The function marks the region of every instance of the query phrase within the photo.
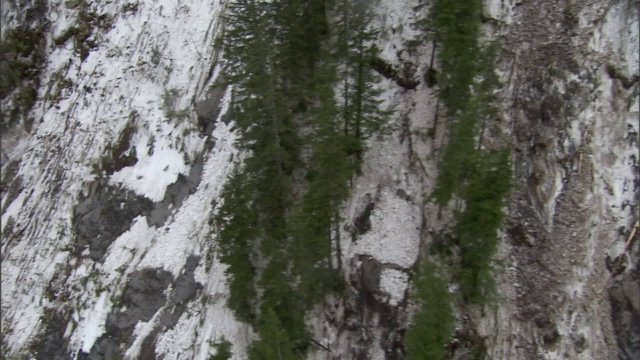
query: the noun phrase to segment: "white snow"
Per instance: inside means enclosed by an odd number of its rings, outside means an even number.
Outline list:
[[[87,353],[89,353],[96,339],[103,334],[107,316],[111,308],[110,302],[108,298],[108,291],[103,291],[92,309],[88,310],[83,318],[83,320],[80,324],[77,332],[83,334],[84,338],[82,342],[82,350]]]
[[[159,144],[156,143],[155,147],[160,147],[160,149],[156,149],[152,155],[145,153],[135,166],[125,168],[111,176],[110,182],[120,184],[140,195],[145,196],[156,203],[163,199],[167,187],[176,181],[179,173],[187,174],[189,168],[184,162],[184,156],[177,151],[164,147],[165,143]],[[139,154],[141,149],[148,149],[147,143],[135,147]]]
[[[421,221],[419,208],[387,190],[383,191],[371,216],[371,230],[361,236],[351,250],[353,253],[370,255],[383,263],[393,263],[405,268],[411,267],[417,259],[418,254],[417,250],[420,240],[420,227]]]
[[[109,249],[105,256],[104,261],[100,269],[105,275],[105,284],[109,284],[122,278],[123,274],[119,274],[118,271],[124,271],[129,272],[137,266],[147,247],[153,240],[156,235],[156,228],[148,225],[146,217],[140,216],[135,219],[131,228],[116,239]]]
[[[393,269],[383,269],[381,273],[380,284],[380,290],[388,294],[389,296],[389,304],[396,307],[405,297],[409,284],[409,276],[404,272]]]
[[[6,226],[9,218],[16,218],[22,205],[24,201],[26,196],[24,192],[20,192],[20,193],[12,203],[10,204],[2,215],[1,220],[1,228],[3,232]],[[5,197],[3,200],[7,199]]]
[[[231,156],[238,157],[230,127],[219,122],[214,132],[215,146],[212,151],[204,150],[205,140],[195,129],[194,114],[188,110],[185,117],[169,116],[162,96],[175,89],[174,113],[189,109],[218,75],[219,67],[215,66],[211,80],[207,73],[214,60],[213,40],[220,25],[219,16],[224,0],[138,0],[138,11],[126,14],[121,8],[129,0],[90,3],[93,10],[113,16],[113,28],[106,32],[95,30],[99,46],[83,63],[73,51],[73,41],[50,52],[40,98],[54,90],[59,76],[72,82],[71,88],[62,92],[60,101],[39,101],[35,108],[35,132],[25,141],[17,141],[12,157],[22,156],[23,191],[7,206],[1,222],[3,231],[11,217],[20,240],[2,244],[2,333],[13,349],[25,348],[36,336],[44,306],[55,305],[44,297],[45,290],[69,263],[75,267],[60,284],[71,294],[66,304],[74,309],[66,331],[72,350],[88,352],[104,332],[108,314],[113,308],[112,300],[123,292],[129,273],[146,268],[163,268],[177,277],[191,254],[215,259],[205,267],[202,259],[194,276],[202,285],[201,296],[188,303],[176,326],[158,335],[155,354],[166,359],[208,359],[213,352],[212,344],[226,337],[234,343],[234,359],[246,359],[246,346],[255,336],[246,325],[239,323],[225,305],[228,294],[224,266],[215,257],[215,236],[207,222],[225,179],[232,167]],[[381,263],[410,268],[417,259],[420,242],[425,183],[408,164],[406,143],[399,143],[395,135],[373,140],[363,166],[363,176],[354,179],[353,199],[347,202],[343,215],[348,226],[361,210],[357,205],[367,194],[375,200],[370,230],[353,242],[349,236],[342,236],[343,264],[361,254],[371,255]],[[101,262],[71,255],[74,205],[98,174],[93,170],[108,146],[112,146],[131,117],[135,119],[132,143],[139,162],[110,175],[108,183],[128,189],[155,202],[163,200],[167,188],[181,174],[188,174],[195,157],[203,155],[204,166],[200,185],[159,229],[151,226],[143,215],[133,220],[132,226],[112,243]],[[611,82],[605,80],[599,88],[601,98],[579,115],[595,123],[594,147],[602,150],[593,155],[596,164],[607,160],[609,150],[617,160],[610,166],[595,169],[595,196],[608,200],[600,205],[610,217],[603,221],[611,221],[610,229],[629,225],[629,208],[622,210],[622,202],[628,199],[633,177],[629,159],[636,149],[613,140],[630,125],[638,132],[635,114],[611,119]],[[614,59],[629,76],[638,72],[638,29],[622,2],[612,7],[589,44],[594,52],[618,56]],[[415,35],[412,26],[414,0],[381,1],[375,26],[383,28],[385,40],[380,42],[383,58],[398,66],[404,40]],[[433,112],[432,91],[422,88],[412,92],[399,89],[390,80],[382,81],[386,103],[399,105],[395,115],[410,111],[412,130],[425,128]],[[403,301],[408,285],[407,273],[385,267],[378,284],[392,305]],[[75,23],[78,11],[66,8],[63,1],[50,1],[53,38]],[[568,318],[558,326],[563,335],[575,325],[581,333],[599,336],[587,320]],[[488,14],[508,23],[512,21],[513,8],[489,1]],[[432,156],[432,140],[419,141],[415,135],[417,158]],[[137,324],[135,334],[150,334],[162,309],[149,322]],[[567,292],[580,297],[587,282],[578,281],[567,286]],[[131,358],[138,352],[145,336],[139,336],[127,353]],[[589,267],[575,270],[579,276],[596,271]],[[397,196],[398,189],[403,189],[413,200]],[[434,176],[428,160],[424,177]],[[594,242],[603,234],[593,233],[586,241]],[[570,136],[583,136],[576,126]],[[612,255],[620,251],[620,243],[613,246]],[[383,354],[379,346],[371,354]],[[637,100],[630,111],[638,112]],[[594,257],[593,246],[586,255]],[[229,94],[222,103],[228,107]]]
[[[3,243],[2,280],[2,333],[15,351],[26,347],[41,324],[38,320],[47,301],[43,296],[45,289],[64,264],[82,262],[79,269],[71,272],[65,286],[70,286],[70,304],[89,304],[89,310],[76,309],[72,317],[79,322],[70,339],[71,346],[78,350],[88,350],[104,330],[105,317],[111,306],[109,297],[122,291],[127,275],[139,265],[167,268],[176,275],[190,253],[200,254],[206,242],[206,220],[211,201],[216,197],[230,167],[233,137],[226,126],[216,132],[218,148],[207,158],[201,186],[196,194],[186,200],[183,209],[161,229],[150,227],[142,216],[135,220],[130,230],[121,235],[112,245],[101,264],[86,258],[78,260],[67,251],[71,247],[73,210],[78,197],[96,177],[95,168],[108,145],[113,146],[125,125],[133,115],[135,130],[132,140],[139,161],[133,166],[124,168],[110,177],[110,183],[129,189],[154,201],[161,201],[168,185],[174,182],[180,173],[187,174],[197,154],[202,153],[205,139],[197,133],[191,102],[201,95],[212,79],[206,77],[216,56],[212,43],[219,26],[219,16],[224,0],[173,1],[169,0],[139,0],[137,12],[124,12],[121,7],[130,1],[90,2],[90,9],[99,14],[105,13],[113,17],[113,26],[109,31],[95,30],[94,35],[98,45],[82,63],[73,50],[73,40],[56,49],[50,49],[40,99],[53,92],[60,78],[70,80],[71,88],[60,93],[61,99],[41,101],[36,104],[34,132],[16,156],[23,154],[19,174],[23,179],[23,191],[9,207],[1,219],[3,229],[10,216],[15,220],[14,232],[21,233],[19,242]],[[66,9],[64,2],[49,2],[53,36],[57,36],[75,22],[78,10]],[[172,110],[187,116],[168,118],[162,95],[173,89],[176,95]],[[92,291],[109,288],[98,297]],[[98,274],[95,279],[85,280],[90,273]],[[223,333],[235,331],[221,327]],[[8,16],[3,8],[3,20]],[[229,322],[229,327],[241,325]]]
[[[236,154],[233,144],[235,140],[234,134],[230,132],[231,125],[225,125],[221,121],[214,131],[213,136],[217,140],[215,152],[210,154],[204,166],[201,183],[195,193],[186,200],[174,217],[173,221],[160,230],[157,237],[141,262],[140,267],[161,267],[177,276],[191,253],[200,253],[198,249],[202,240],[206,240],[209,229],[207,224],[213,201],[218,197],[227,176],[232,169],[234,164],[230,160],[232,156]],[[226,92],[222,114],[228,106],[231,91]]]

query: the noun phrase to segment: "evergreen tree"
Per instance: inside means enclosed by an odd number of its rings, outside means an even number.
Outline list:
[[[480,103],[473,98],[476,93],[472,91],[475,85],[479,67],[477,61],[479,57],[478,37],[480,30],[481,0],[459,1],[437,0],[431,8],[431,22],[435,39],[439,46],[438,58],[441,69],[438,81],[440,88],[439,96],[445,106],[448,123],[449,140],[440,163],[436,190],[433,195],[436,202],[442,206],[447,204],[453,195],[462,189],[475,159],[475,137],[477,133],[479,116],[477,110]]]
[[[294,347],[287,335],[283,325],[273,309],[267,308],[263,313],[258,333],[260,340],[253,344],[249,350],[248,354],[250,359],[257,360],[297,360],[301,358],[295,354],[293,350]]]
[[[508,150],[498,152],[485,152],[482,157],[475,166],[474,177],[470,180],[469,184],[461,195],[466,204],[466,208],[458,216],[457,234],[461,251],[461,262],[460,281],[463,294],[468,302],[483,303],[492,296],[491,259],[497,245],[497,230],[502,222],[503,216],[502,208],[504,203],[503,199],[510,189],[511,177],[511,171]]]
[[[464,209],[458,214],[455,231],[461,252],[460,268],[457,274],[465,300],[469,302],[486,302],[492,292],[491,259],[497,243],[497,230],[501,223],[503,198],[509,190],[511,175],[508,151],[491,151],[483,148],[482,144],[488,123],[498,117],[496,89],[500,86],[494,67],[497,50],[496,43],[483,47],[479,43],[482,2],[478,0],[462,1],[436,0],[432,7],[430,20],[433,30],[433,35],[439,46],[438,58],[441,71],[438,79],[440,98],[445,105],[449,140],[439,164],[439,170],[436,188],[432,196],[438,205],[445,206],[455,194],[464,204]],[[492,135],[499,136],[499,130]]]
[[[381,110],[380,106],[382,102],[379,98],[382,92],[375,84],[381,79],[370,66],[371,61],[377,56],[378,50],[372,42],[378,37],[378,32],[370,27],[370,23],[373,17],[370,7],[364,1],[342,0],[337,3],[338,20],[335,27],[339,29],[337,35],[337,56],[340,61],[340,79],[341,103],[339,107],[344,126],[345,142],[349,153],[354,154],[359,163],[362,153],[365,149],[365,141],[374,134],[384,132],[390,111]]]
[[[253,243],[257,238],[258,233],[257,224],[257,214],[249,199],[248,184],[243,174],[236,170],[229,178],[222,193],[224,201],[215,218],[215,223],[218,229],[218,246],[221,255],[220,260],[228,266],[226,273],[229,280],[230,294],[228,305],[240,320],[251,322],[254,316],[254,302],[256,295],[254,284],[255,271],[251,259]]]
[[[412,298],[421,306],[412,321],[412,325],[408,329],[405,336],[406,360],[443,360],[446,353],[446,346],[453,332],[454,317],[451,308],[451,296],[448,291],[446,282],[436,274],[436,266],[428,261],[419,270],[413,282],[416,292]]]
[[[320,66],[316,73],[315,103],[310,120],[310,130],[308,138],[310,154],[307,178],[308,185],[295,216],[295,226],[293,233],[296,241],[292,250],[296,255],[294,259],[294,268],[299,276],[299,288],[301,293],[306,294],[307,302],[317,301],[333,284],[335,277],[333,273],[334,267],[332,259],[332,226],[337,220],[338,208],[349,192],[348,183],[355,169],[346,150],[342,125],[334,99],[333,88],[335,81],[335,70],[331,63]]]
[[[250,359],[302,358],[310,340],[304,322],[304,314],[335,285],[332,253],[332,227],[338,220],[339,207],[349,191],[349,181],[356,168],[353,156],[361,157],[364,141],[378,131],[384,121],[377,97],[379,93],[374,86],[376,79],[368,64],[375,51],[371,44],[376,34],[369,30],[364,16],[358,20],[348,43],[349,54],[343,57],[351,90],[345,91],[346,105],[343,109],[336,105],[337,57],[327,50],[333,38],[326,17],[325,0],[276,0],[272,1],[238,0],[229,7],[225,45],[225,76],[234,87],[234,117],[238,138],[237,145],[247,154],[226,186],[223,195],[225,199],[217,217],[222,260],[229,265],[230,291],[230,306],[242,320],[252,321],[260,337],[249,352]]]
[[[231,359],[232,355],[232,344],[228,341],[223,338],[223,340],[213,346],[216,348],[216,354],[209,357],[209,360],[227,360]]]

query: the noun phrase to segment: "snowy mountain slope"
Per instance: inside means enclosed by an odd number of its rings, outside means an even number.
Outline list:
[[[215,344],[225,338],[234,344],[234,359],[246,358],[245,347],[255,337],[247,325],[237,322],[225,305],[228,288],[215,249],[215,231],[209,222],[233,160],[241,155],[233,148],[234,134],[224,116],[229,100],[228,91],[216,85],[218,52],[213,43],[220,34],[223,0],[61,1],[33,0],[2,7],[3,33],[24,19],[20,12],[46,4],[46,64],[32,115],[35,120],[31,132],[17,126],[2,134],[2,176],[19,163],[11,185],[2,195],[2,355],[43,359],[99,359],[120,358],[209,359]],[[502,120],[514,152],[513,163],[517,183],[509,204],[495,273],[502,298],[496,308],[464,306],[455,309],[461,322],[451,347],[452,358],[468,359],[467,342],[479,342],[494,359],[614,359],[631,359],[640,351],[633,335],[639,332],[628,319],[640,314],[633,294],[639,283],[638,242],[632,230],[638,219],[638,78],[638,5],[633,1],[522,2],[486,0],[484,25],[490,38],[500,39],[504,48],[497,66],[502,78]],[[308,319],[316,341],[331,352],[319,347],[310,358],[401,359],[402,339],[412,308],[407,299],[413,265],[438,233],[450,227],[451,211],[440,211],[427,200],[436,183],[438,152],[446,140],[444,122],[435,122],[437,91],[422,83],[411,91],[386,78],[381,84],[386,102],[393,106],[396,130],[389,136],[373,140],[364,158],[363,175],[354,179],[352,195],[344,207],[341,228],[341,261],[349,287],[345,299],[328,298]],[[412,0],[377,0],[380,57],[420,82],[429,66],[431,43],[409,51],[406,41],[418,35],[410,25],[417,15]]]
[[[3,197],[3,232],[2,295],[4,345],[17,352],[30,348],[39,352],[38,358],[68,358],[80,351],[93,354],[89,358],[102,358],[110,345],[94,347],[105,331],[133,331],[137,335],[151,332],[161,324],[175,330],[162,335],[158,352],[177,352],[176,341],[185,336],[193,358],[207,358],[211,342],[224,336],[240,340],[247,331],[224,307],[223,267],[215,261],[210,241],[209,214],[232,163],[234,135],[221,123],[212,134],[200,134],[192,107],[197,98],[201,100],[215,77],[216,49],[212,46],[219,27],[219,15],[224,5],[221,1],[173,2],[146,2],[118,2],[81,4],[69,9],[69,2],[49,2],[48,16],[52,23],[50,38],[55,39],[79,22],[81,10],[107,16],[111,24],[108,30],[93,32],[97,45],[82,62],[71,40],[49,49],[44,82],[55,88],[64,79],[69,85],[51,101],[43,88],[34,110],[38,123],[30,137],[21,140],[25,145],[20,164],[17,174],[23,187],[10,204]],[[158,299],[138,298],[131,284],[139,276],[164,276],[161,287],[139,291],[155,291]],[[133,358],[143,348],[142,336],[127,349]],[[173,297],[156,317],[144,306],[160,308],[166,294]],[[189,328],[209,318],[200,338]],[[181,289],[183,276],[191,277],[192,289]],[[68,350],[53,341],[65,337]],[[167,319],[158,319],[162,313],[171,314],[170,327]],[[209,257],[206,270],[197,260]],[[118,311],[126,313],[128,324],[118,317]],[[134,327],[139,318],[148,325]],[[196,316],[193,307],[206,308]],[[187,304],[198,296],[197,306]]]

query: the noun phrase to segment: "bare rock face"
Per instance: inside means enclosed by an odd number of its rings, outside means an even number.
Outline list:
[[[503,74],[501,125],[508,133],[513,153],[514,189],[509,197],[495,272],[500,296],[498,307],[464,306],[456,310],[460,324],[448,353],[453,359],[467,359],[476,356],[498,359],[629,359],[637,357],[637,303],[630,294],[637,294],[637,256],[631,256],[620,265],[620,254],[626,251],[637,251],[638,241],[633,226],[638,217],[639,172],[638,167],[638,94],[631,89],[638,86],[638,25],[640,21],[639,7],[631,1],[518,2],[514,1],[485,1],[484,30],[503,44],[497,69]],[[389,82],[392,101],[404,123],[396,137],[374,144],[366,160],[362,178],[356,184],[345,228],[352,230],[352,240],[342,245],[343,253],[366,254],[367,261],[353,262],[344,270],[358,281],[352,287],[366,290],[368,294],[379,294],[379,264],[390,258],[389,248],[402,249],[402,237],[412,232],[408,226],[393,239],[387,238],[385,232],[397,219],[383,215],[392,209],[400,215],[403,208],[380,200],[388,190],[408,203],[416,204],[417,236],[434,251],[450,218],[430,206],[423,196],[433,191],[434,175],[437,171],[434,153],[442,143],[444,128],[434,120],[435,99],[425,83],[411,92]],[[376,316],[359,315],[360,323],[349,322],[353,328],[365,327],[369,336],[345,335],[334,311],[318,332],[336,349],[333,354],[364,347],[368,358],[393,358],[393,350],[383,339],[391,332],[402,334],[407,323],[381,323]],[[412,22],[408,2],[382,2],[379,7],[385,63],[399,69],[405,60],[419,65],[416,73],[427,73],[430,46],[415,58],[402,51],[404,44],[397,38],[403,31],[400,24]],[[432,129],[431,137],[416,137],[417,129]],[[615,271],[607,271],[613,258],[618,259]],[[348,310],[343,312],[344,319],[354,319]],[[402,266],[398,256],[389,261]],[[411,312],[403,301],[397,306]],[[368,160],[376,167],[365,168]],[[389,251],[374,251],[379,246]],[[386,329],[370,330],[377,325]],[[624,250],[631,237],[631,246]],[[355,293],[350,301],[357,302]]]
[[[637,216],[638,195],[637,142],[628,140],[637,127],[637,96],[625,90],[624,82],[607,75],[607,67],[623,68],[630,72],[638,72],[638,8],[627,1],[590,3],[572,1],[571,6],[551,2],[542,4],[522,3],[489,7],[496,10],[496,19],[508,22],[495,30],[503,36],[510,55],[505,65],[508,82],[505,90],[509,105],[505,109],[513,130],[516,189],[512,194],[501,254],[505,269],[498,272],[502,278],[501,289],[506,298],[496,320],[480,320],[490,344],[490,353],[496,358],[523,359],[569,357],[580,359],[624,357],[625,350],[616,346],[616,337],[620,342],[620,315],[617,310],[628,302],[608,296],[612,282],[605,259],[619,254]]]
[[[640,357],[640,266],[636,263],[636,268],[613,282],[609,290],[609,294],[611,305],[612,318],[620,352],[620,359],[627,360],[635,359]]]

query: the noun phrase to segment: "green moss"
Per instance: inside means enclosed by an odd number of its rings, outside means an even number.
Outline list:
[[[162,95],[162,109],[166,118],[169,119],[181,121],[187,119],[189,115],[189,109],[177,109],[177,103],[181,95],[178,89],[174,88],[170,89],[165,89]]]
[[[42,27],[31,28],[26,26],[8,30],[4,41],[0,45],[0,50],[3,54],[0,57],[0,98],[5,98],[24,81],[33,81],[37,83],[41,72],[42,64],[44,60],[44,33]]]
[[[13,29],[9,29],[4,40],[0,45],[0,99],[12,98],[12,107],[2,110],[1,127],[4,130],[14,126],[22,121],[24,129],[30,133],[32,121],[29,114],[37,99],[38,88],[40,87],[40,77],[45,57],[44,50],[45,40],[44,36],[45,26],[28,26],[24,25]]]
[[[76,26],[71,26],[63,31],[59,36],[54,39],[54,43],[56,46],[60,46],[66,44],[69,40],[78,36],[82,36],[83,30],[80,28]]]

